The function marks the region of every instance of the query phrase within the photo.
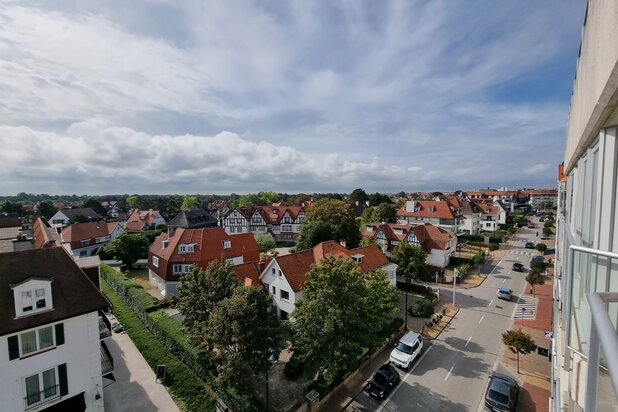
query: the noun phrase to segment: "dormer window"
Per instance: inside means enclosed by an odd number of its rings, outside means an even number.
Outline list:
[[[356,254],[351,256],[354,260],[354,261],[358,263],[362,263],[362,262],[364,255],[360,254]]]
[[[181,244],[179,247],[179,253],[183,254],[196,252],[195,251],[195,244]]]
[[[163,239],[161,248],[164,249],[167,247],[168,247],[169,243],[169,240],[164,240]]]
[[[31,279],[16,285],[12,286],[14,295],[15,309],[15,313],[17,317],[29,315],[48,310],[53,309],[51,291],[51,279]]]
[[[223,240],[222,243],[222,245],[224,249],[228,249],[231,248],[231,241],[229,240]]]

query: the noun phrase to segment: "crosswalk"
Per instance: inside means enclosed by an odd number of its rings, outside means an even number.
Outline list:
[[[537,308],[538,298],[530,296],[522,296],[518,298],[520,299],[514,314],[514,319],[519,320],[535,320]]]
[[[509,254],[520,255],[531,256],[536,255],[534,254],[536,253],[523,250],[509,250]]]

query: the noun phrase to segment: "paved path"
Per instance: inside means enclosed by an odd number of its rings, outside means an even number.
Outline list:
[[[152,370],[126,333],[120,334],[114,333],[112,337],[108,338],[105,342],[114,360],[114,370],[113,374],[117,381],[112,383],[104,378],[104,404],[106,412],[148,412],[152,411],[169,412],[180,412],[178,408],[165,388],[162,384],[156,383],[154,371]]]

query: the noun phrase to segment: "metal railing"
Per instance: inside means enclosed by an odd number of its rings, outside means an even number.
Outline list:
[[[100,342],[101,363],[102,377],[110,373],[114,370],[114,363],[113,358],[106,345],[104,341]]]
[[[45,403],[59,398],[60,394],[59,385],[54,385],[56,386],[51,386],[39,392],[36,392],[24,397],[25,410],[29,410],[37,407]]]

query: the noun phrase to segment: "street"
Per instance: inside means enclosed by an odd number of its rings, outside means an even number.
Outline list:
[[[522,228],[511,240],[504,256],[491,271],[488,277],[479,287],[468,289],[457,289],[456,304],[461,308],[454,319],[436,340],[427,340],[421,358],[417,359],[409,372],[400,370],[402,381],[384,401],[377,401],[362,391],[347,407],[347,411],[406,411],[411,410],[446,411],[481,411],[484,407],[482,400],[488,377],[493,369],[502,370],[499,363],[504,347],[501,334],[512,327],[515,318],[535,316],[536,300],[522,297],[526,285],[525,278],[532,256],[539,254],[536,250],[523,248],[527,240],[536,241],[535,229]],[[498,300],[495,292],[502,287],[513,289],[512,301]],[[514,262],[521,262],[525,267],[524,272],[513,272],[511,268]]]

